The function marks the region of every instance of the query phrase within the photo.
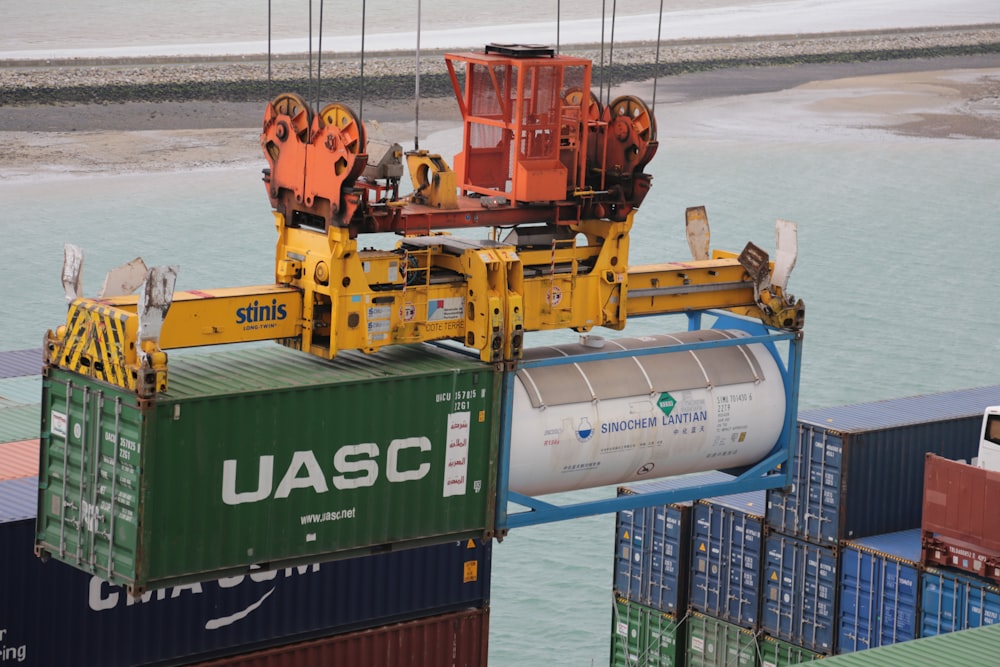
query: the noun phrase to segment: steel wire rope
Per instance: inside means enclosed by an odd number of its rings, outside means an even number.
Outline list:
[[[606,0],[602,0],[602,12],[600,44],[600,68],[601,72],[599,82],[598,100],[602,99],[604,94],[604,87],[606,71],[605,69],[604,54],[605,39],[604,37],[606,21]]]
[[[558,55],[561,53],[560,48],[560,39],[561,17],[561,0],[557,0],[557,13],[556,36],[556,54]]]
[[[322,52],[323,22],[323,14],[324,2],[321,0],[319,2],[319,19],[317,31],[318,35],[317,54],[316,83],[315,105],[314,107],[318,112],[321,108],[320,104],[321,92],[321,74]],[[310,28],[310,36],[311,34],[311,26]],[[311,0],[310,1],[310,9],[311,7]]]
[[[614,38],[616,19],[616,10],[617,0],[612,0],[612,4],[611,27],[609,45],[608,68],[607,106],[611,105],[611,91],[613,80],[613,60]]]
[[[309,0],[308,7],[308,61],[308,78],[307,89],[311,87],[313,78],[312,59],[313,24],[312,14],[313,4],[312,0]]]
[[[271,69],[272,55],[272,0],[268,0],[267,41],[267,83],[266,88],[268,101],[272,100],[271,93],[272,73]]]
[[[418,0],[417,5],[416,51],[415,52],[415,94],[414,111],[415,119],[414,142],[414,151],[419,150],[419,121],[420,99],[420,49],[421,27],[421,17],[422,1]]]
[[[366,0],[362,0],[362,6],[361,29],[360,62],[359,111],[358,116],[359,123],[363,124],[364,114],[365,78],[364,72],[365,58],[365,39],[366,17]],[[361,150],[365,150],[363,146]]]
[[[657,92],[657,86],[659,71],[659,64],[662,29],[663,5],[663,0],[660,0],[658,22],[658,27],[654,65],[654,76],[652,98],[652,103],[650,113],[655,119],[655,111]]]

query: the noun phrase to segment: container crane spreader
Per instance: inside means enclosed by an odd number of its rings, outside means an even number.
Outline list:
[[[150,397],[167,390],[167,349],[267,339],[329,359],[349,348],[373,353],[388,345],[453,339],[476,351],[483,362],[498,363],[520,359],[524,332],[569,328],[583,332],[598,326],[623,329],[627,317],[718,308],[756,317],[769,326],[793,331],[802,328],[805,306],[786,292],[788,274],[795,262],[795,225],[779,220],[777,262],[751,243],[740,254],[709,250],[707,216],[701,206],[686,211],[693,260],[629,267],[629,238],[634,216],[652,184],[644,169],[658,148],[654,115],[641,99],[623,95],[606,106],[590,91],[592,62],[539,47],[488,45],[483,52],[444,55],[462,118],[463,146],[450,167],[440,155],[415,150],[405,154],[414,193],[400,197],[403,151],[399,145],[367,140],[363,121],[347,106],[334,102],[317,111],[296,94],[281,94],[267,104],[260,138],[267,164],[263,178],[274,213],[277,236],[274,284],[247,287],[174,292],[176,268],[153,267],[138,295],[105,293],[99,298],[80,297],[80,251],[68,246],[63,279],[70,305],[66,324],[46,336],[46,362]],[[400,235],[395,249],[359,249],[359,236],[388,231]],[[490,240],[474,240],[445,231],[475,227],[493,228]]]

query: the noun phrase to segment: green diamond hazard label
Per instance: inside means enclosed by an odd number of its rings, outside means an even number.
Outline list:
[[[657,405],[666,416],[669,416],[676,405],[676,401],[668,392],[663,392],[657,401]]]

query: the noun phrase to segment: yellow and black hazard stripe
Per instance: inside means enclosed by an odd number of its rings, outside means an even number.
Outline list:
[[[130,339],[128,322],[136,315],[123,310],[79,298],[70,305],[64,342],[65,346],[58,363],[67,369],[127,389],[134,389],[134,378],[128,367],[136,365],[135,341]]]

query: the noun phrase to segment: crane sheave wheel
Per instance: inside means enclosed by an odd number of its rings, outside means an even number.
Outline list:
[[[323,126],[333,126],[338,128],[343,138],[345,147],[351,154],[358,154],[364,152],[366,144],[366,134],[363,123],[349,107],[340,103],[331,103],[322,109],[320,113],[321,122]]]

